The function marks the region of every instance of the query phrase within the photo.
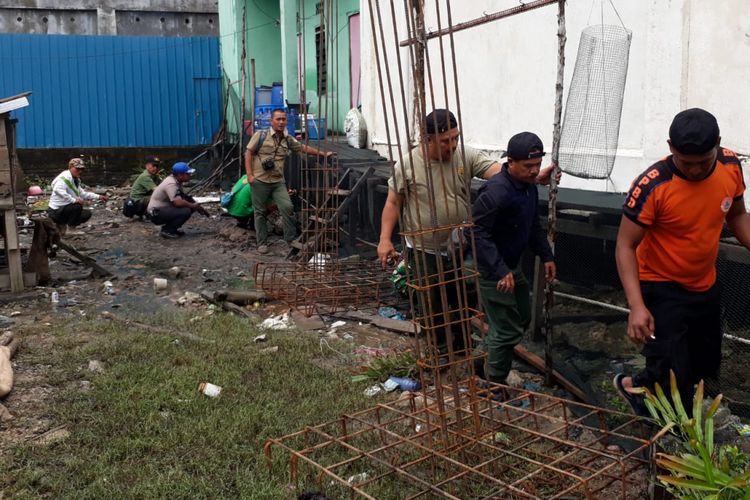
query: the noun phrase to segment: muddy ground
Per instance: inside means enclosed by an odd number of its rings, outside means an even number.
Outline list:
[[[57,423],[47,417],[46,406],[55,402],[54,367],[43,363],[29,361],[24,355],[23,344],[45,346],[55,334],[55,324],[64,319],[107,313],[123,319],[135,315],[154,314],[182,307],[195,308],[196,317],[210,310],[201,300],[182,306],[178,303],[187,291],[196,294],[229,288],[238,289],[254,289],[253,266],[261,259],[254,249],[254,233],[236,227],[233,219],[221,216],[218,204],[207,205],[213,215],[207,218],[196,215],[184,226],[186,236],[177,240],[165,240],[159,236],[159,228],[151,223],[128,219],[120,215],[121,199],[113,199],[105,205],[96,207],[89,223],[68,232],[65,240],[113,273],[110,278],[90,278],[90,270],[62,251],[50,263],[52,283],[28,290],[23,301],[6,301],[0,308],[0,313],[8,319],[0,328],[14,331],[21,341],[21,347],[13,363],[16,379],[13,392],[1,403],[8,410],[4,417],[0,413],[0,451],[22,441],[56,439]],[[625,367],[635,370],[643,361],[625,339],[623,323],[590,321],[565,324],[557,326],[559,341],[556,348],[559,362],[570,369],[565,372],[585,384],[600,404],[615,410],[630,411],[614,393],[609,382],[613,374]],[[365,325],[357,325],[347,329],[359,346],[392,347],[400,351],[412,346],[413,340],[407,336]],[[287,307],[277,303],[252,311],[262,317],[283,312]],[[262,259],[282,259],[288,250],[276,239],[270,254]],[[168,279],[168,290],[159,292],[154,291],[154,278]],[[562,309],[567,313],[587,315],[587,310],[569,304]],[[518,367],[531,380],[533,369],[519,362]],[[21,240],[29,245],[31,237],[30,230],[25,230]],[[50,304],[53,291],[59,294],[59,305]],[[74,342],[87,343],[87,334],[83,332]],[[180,267],[179,277],[169,273],[172,267]],[[104,286],[109,279],[113,287]]]

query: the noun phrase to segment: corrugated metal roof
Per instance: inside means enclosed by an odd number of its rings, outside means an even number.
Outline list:
[[[185,38],[0,34],[0,95],[9,95],[31,90],[31,106],[13,113],[20,119],[17,130],[18,148],[29,148],[186,146],[209,143],[221,120],[220,68],[218,37],[193,37]]]

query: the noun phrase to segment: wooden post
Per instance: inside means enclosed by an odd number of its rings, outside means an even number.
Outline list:
[[[565,14],[565,0],[558,0],[558,58],[553,133],[552,158],[555,168],[550,180],[549,191],[548,220],[548,239],[554,253],[556,236],[556,214],[557,188],[556,175],[559,170],[558,160],[561,130],[564,75],[566,37]],[[550,386],[553,376],[553,363],[552,354],[553,332],[551,317],[551,312],[554,302],[554,284],[548,283],[545,290],[545,300],[544,317],[545,323],[545,383]]]
[[[11,153],[8,138],[12,130],[12,125],[8,128],[7,122],[8,114],[2,114],[0,120],[0,207],[3,211],[4,232],[3,234],[6,257],[9,269],[10,287],[13,293],[21,292],[24,287],[23,271],[16,224],[16,217],[13,196],[13,183],[11,161]]]
[[[541,340],[542,336],[541,332],[544,318],[543,314],[544,302],[545,281],[544,268],[539,257],[537,255],[534,260],[534,266],[531,313],[532,313],[530,328],[532,340],[536,342]]]

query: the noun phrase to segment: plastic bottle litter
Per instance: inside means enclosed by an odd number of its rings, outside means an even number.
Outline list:
[[[416,380],[404,377],[395,377],[391,376],[386,383],[392,382],[396,384],[399,389],[403,391],[417,391],[421,389],[421,383]]]
[[[367,472],[364,472],[350,476],[347,480],[347,484],[348,483],[351,485],[355,485],[361,483],[365,481],[369,478],[369,474]]]
[[[108,295],[114,295],[116,292],[113,283],[110,281],[105,281],[103,285],[104,289],[104,293]]]
[[[51,303],[53,306],[54,307],[58,306],[60,301],[59,297],[59,293],[57,291],[53,291],[51,294],[50,299],[51,297]]]
[[[198,384],[198,391],[207,396],[214,398],[219,396],[222,390],[222,387],[207,382],[203,382]]]
[[[161,291],[166,290],[168,283],[167,279],[161,278],[154,278],[154,290],[158,292]]]

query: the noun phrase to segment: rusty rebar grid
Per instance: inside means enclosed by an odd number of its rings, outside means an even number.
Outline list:
[[[473,396],[458,404],[452,397],[444,398],[445,407],[454,417],[444,421],[438,416],[436,393],[430,391],[343,416],[339,419],[266,442],[265,453],[271,472],[280,464],[274,462],[273,448],[282,449],[288,457],[290,482],[299,488],[315,486],[334,499],[356,494],[364,498],[587,498],[642,498],[647,487],[654,444],[664,432],[647,438],[648,423],[637,417],[526,390],[495,384],[473,391],[468,388],[477,382],[470,378],[456,384]],[[453,444],[444,448],[445,441],[434,436],[443,422]]]
[[[349,309],[369,309],[393,303],[395,299],[391,283],[381,269],[368,262],[356,261],[348,262],[330,259],[321,254],[314,257],[309,262],[297,262],[257,263],[253,273],[257,286],[273,298],[281,301],[298,310],[309,317],[316,313],[321,314],[331,314]]]

